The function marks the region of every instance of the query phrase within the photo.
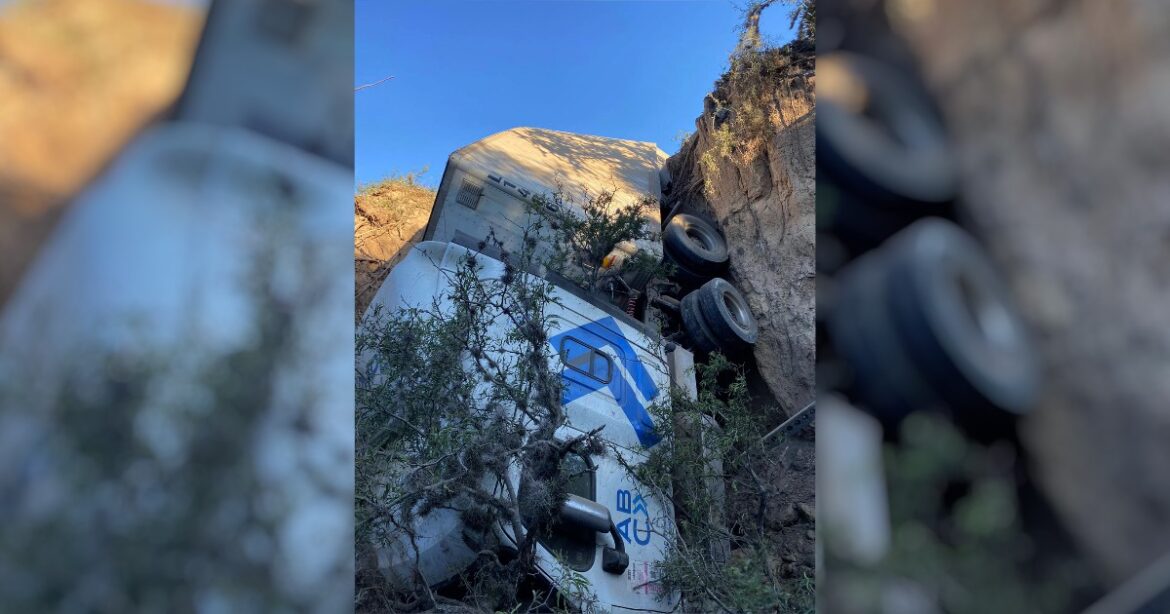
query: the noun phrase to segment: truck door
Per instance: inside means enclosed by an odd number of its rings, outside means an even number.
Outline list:
[[[564,389],[563,403],[569,407],[570,421],[575,427],[586,431],[605,424],[605,437],[616,444],[631,448],[654,446],[659,440],[647,407],[657,396],[659,391],[637,352],[612,317],[607,315],[596,320],[576,319],[577,326],[570,325],[552,337],[551,341],[561,360]],[[579,315],[569,311],[568,315]]]

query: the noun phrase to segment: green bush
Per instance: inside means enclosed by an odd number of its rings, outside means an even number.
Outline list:
[[[750,404],[744,372],[718,353],[696,368],[700,394],[694,400],[678,389],[672,391],[669,403],[658,404],[652,410],[658,423],[671,425],[644,464],[630,470],[657,497],[674,504],[679,534],[669,541],[668,556],[658,572],[664,588],[682,592],[684,611],[737,612],[814,612],[815,592],[811,576],[786,577],[782,571],[781,530],[771,519],[775,510],[777,490],[782,486],[769,479],[785,472],[784,441],[761,442],[764,422],[777,416],[763,415]],[[716,494],[726,486],[725,498]],[[721,544],[731,545],[728,552]]]
[[[552,193],[537,195],[531,199],[531,209],[541,221],[535,226],[539,239],[555,247],[546,265],[584,288],[591,290],[598,289],[598,282],[604,272],[603,259],[622,241],[659,240],[658,229],[647,221],[656,218],[655,211],[659,202],[651,196],[642,196],[623,205],[615,204],[616,192],[606,191],[596,194],[585,194],[584,199],[571,199],[563,189]],[[644,257],[628,259],[622,268],[626,270],[643,270],[655,277],[666,277],[671,271],[656,259],[648,259]]]

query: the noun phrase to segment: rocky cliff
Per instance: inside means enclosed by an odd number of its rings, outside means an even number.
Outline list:
[[[696,120],[696,130],[667,164],[674,184],[663,204],[684,211],[702,213],[715,220],[727,238],[731,254],[731,281],[746,295],[760,324],[760,337],[753,353],[759,373],[775,400],[790,415],[814,399],[815,346],[815,157],[813,49],[796,43],[782,48],[739,54],[704,102],[703,112]]]

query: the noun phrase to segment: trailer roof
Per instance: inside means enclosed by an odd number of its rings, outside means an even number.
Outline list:
[[[555,191],[559,185],[576,198],[582,188],[594,193],[603,190],[617,189],[617,201],[626,202],[648,194],[656,198],[661,197],[657,172],[669,156],[653,143],[571,133],[540,128],[518,127],[497,133],[459,149],[451,155],[451,162],[468,169],[477,169],[483,174],[497,174],[537,194]]]

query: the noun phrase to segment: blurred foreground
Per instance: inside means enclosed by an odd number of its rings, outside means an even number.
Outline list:
[[[349,103],[352,8],[340,3],[234,1],[215,4],[200,38],[200,11],[121,0],[54,0],[8,6],[0,14],[0,125],[5,154],[0,203],[4,224],[0,308],[0,494],[0,601],[0,611],[133,612],[346,611],[352,587],[352,278],[337,273],[349,270],[351,167],[321,153],[347,149],[342,129],[338,141],[307,143],[297,126],[329,131],[313,104],[325,97],[344,110]],[[315,93],[292,101],[282,93],[292,86]],[[267,132],[238,118],[264,116]],[[171,107],[182,88],[186,104]]]
[[[1170,163],[1170,48],[1165,43],[1170,11],[1159,3],[886,1],[872,3],[822,2],[818,56],[822,76],[821,120],[831,103],[854,129],[831,134],[818,125],[818,158],[829,136],[842,156],[818,160],[835,171],[819,176],[818,260],[841,283],[826,286],[823,304],[836,304],[834,323],[826,320],[818,386],[835,398],[843,427],[832,432],[822,403],[820,466],[823,509],[841,511],[841,531],[825,530],[826,611],[1013,612],[1078,612],[1104,597],[1094,612],[1169,612],[1170,575],[1159,561],[1170,552],[1170,416],[1164,404],[1170,382],[1170,325],[1165,292],[1170,230],[1166,166]],[[896,264],[914,223],[926,216],[950,219],[974,240],[972,249],[937,246],[935,263]],[[965,378],[952,379],[945,360],[916,363],[923,330],[910,325],[906,288],[917,288],[938,308],[933,326],[945,355],[958,360]],[[846,300],[882,290],[881,261],[891,266],[889,310],[896,326],[876,325],[877,303]],[[888,346],[880,363],[865,364],[846,330],[859,330]],[[1037,370],[1035,394],[1014,394],[1025,389],[1021,355],[1032,354]],[[833,496],[829,475],[850,476],[854,490]],[[872,387],[864,384],[875,365],[888,376]],[[1026,333],[1010,332],[1002,313],[1023,322]],[[865,464],[883,463],[885,471],[849,473]],[[977,270],[978,283],[951,272]],[[857,126],[890,128],[886,135]]]
[[[46,237],[67,199],[81,189],[136,132],[163,112],[174,101],[186,79],[203,20],[203,12],[187,6],[158,4],[137,0],[41,0],[0,6],[0,271],[0,304],[6,299],[40,243]]]

